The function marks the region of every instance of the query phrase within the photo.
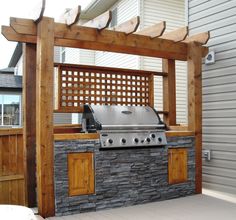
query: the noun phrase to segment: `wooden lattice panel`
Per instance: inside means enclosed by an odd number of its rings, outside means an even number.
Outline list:
[[[152,77],[154,75],[135,72],[131,69],[130,72],[124,71],[119,71],[115,68],[113,72],[110,67],[109,70],[103,68],[93,67],[93,69],[83,66],[72,67],[66,66],[58,66],[58,93],[59,97],[58,104],[58,110],[65,109],[74,112],[75,108],[78,113],[83,104],[108,105],[124,105],[131,106],[135,105],[138,106],[149,105],[151,96],[149,87],[153,87],[153,82]]]

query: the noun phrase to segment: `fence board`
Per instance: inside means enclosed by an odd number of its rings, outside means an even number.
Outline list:
[[[6,130],[8,131],[0,129],[0,134],[0,204],[26,205],[25,198],[25,191],[24,168],[24,163],[23,158],[24,160],[23,149],[23,141],[22,132],[19,132],[19,129],[16,130],[12,129],[12,133],[10,129]]]

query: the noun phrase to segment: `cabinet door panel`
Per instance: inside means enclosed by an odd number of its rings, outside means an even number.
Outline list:
[[[69,196],[81,195],[92,194],[94,193],[94,172],[93,153],[89,152],[87,153],[74,153],[68,154],[68,169],[69,189]]]
[[[173,184],[177,183],[186,182],[187,180],[187,149],[179,148],[181,149],[169,149],[168,152],[168,168],[169,184]]]

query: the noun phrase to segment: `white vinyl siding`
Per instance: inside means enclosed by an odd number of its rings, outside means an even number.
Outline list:
[[[185,26],[185,0],[142,0],[141,12],[142,28],[148,27],[162,21],[166,21],[166,32]],[[187,77],[186,62],[176,61],[176,82],[177,84],[176,91],[177,101],[176,99],[177,111],[177,123],[183,124],[187,124]],[[146,57],[141,57],[141,69],[158,71],[162,71],[162,63],[161,59]],[[155,83],[155,108],[158,110],[162,110],[163,106],[162,99],[162,78],[156,76]]]
[[[236,21],[236,1],[232,0],[213,1],[199,0],[189,1],[189,22],[190,34],[192,34],[206,31],[210,31],[211,37],[207,45],[210,51],[215,51],[215,63],[210,65],[203,64],[203,125],[203,149],[209,149],[212,153],[212,160],[208,162],[203,159],[203,186],[209,189],[236,194]]]
[[[95,57],[95,64],[99,66],[103,66],[116,67],[123,68],[138,69],[139,67],[139,58],[138,56],[123,54],[117,53],[105,52],[97,51]],[[111,9],[112,10],[116,8],[117,8],[117,21],[118,25],[134,17],[139,15],[139,1],[137,0],[121,0],[116,3]]]

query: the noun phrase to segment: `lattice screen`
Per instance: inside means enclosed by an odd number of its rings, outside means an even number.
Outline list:
[[[130,70],[130,72],[124,71],[118,72],[116,68],[114,71],[104,69],[100,69],[95,66],[92,70],[82,66],[74,67],[62,66],[58,66],[58,98],[59,96],[58,105],[58,109],[75,109],[79,112],[79,108],[84,104],[96,104],[103,105],[101,104],[110,105],[114,104],[119,105],[129,105],[127,106],[136,105],[149,105],[150,92],[149,88],[154,83],[149,78],[153,75],[148,74],[138,73]]]

